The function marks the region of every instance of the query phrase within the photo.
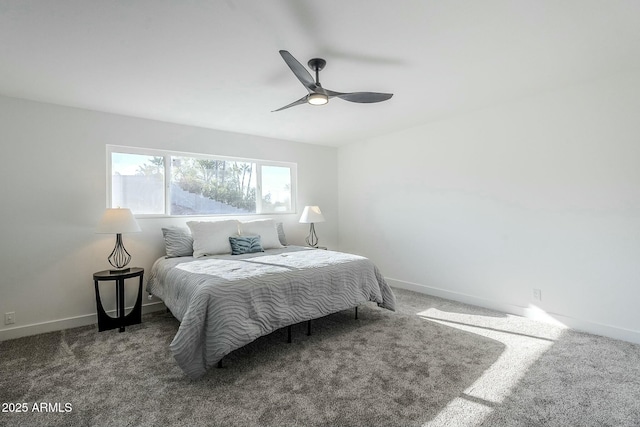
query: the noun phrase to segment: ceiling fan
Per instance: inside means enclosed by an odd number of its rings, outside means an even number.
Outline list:
[[[308,65],[315,73],[315,81],[310,73],[286,50],[279,50],[280,54],[294,74],[310,93],[298,100],[276,110],[274,112],[283,110],[298,105],[307,103],[313,105],[323,105],[327,103],[330,98],[337,97],[347,101],[359,103],[374,103],[384,101],[391,98],[394,94],[370,92],[359,92],[345,93],[332,91],[322,87],[319,80],[319,73],[327,63],[323,58],[314,58],[308,61]]]

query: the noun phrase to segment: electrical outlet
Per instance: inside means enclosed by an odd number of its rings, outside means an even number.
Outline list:
[[[542,296],[541,294],[541,290],[539,289],[535,289],[534,287],[533,292],[533,297],[535,301],[541,301]]]
[[[5,314],[5,325],[15,324],[15,312],[8,312],[6,313]]]

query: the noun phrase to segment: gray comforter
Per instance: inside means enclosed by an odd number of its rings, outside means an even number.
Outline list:
[[[283,327],[351,308],[368,301],[372,301],[389,310],[395,310],[395,296],[374,264],[366,258],[351,254],[300,247],[289,247],[282,249],[272,249],[262,253],[231,256],[225,255],[198,259],[190,257],[157,259],[149,275],[147,291],[161,299],[181,323],[179,329],[170,346],[177,363],[190,378],[198,378],[227,354],[266,334]]]

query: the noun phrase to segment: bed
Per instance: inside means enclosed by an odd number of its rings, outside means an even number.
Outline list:
[[[257,339],[278,329],[355,307],[366,302],[373,302],[386,309],[395,311],[395,296],[376,266],[367,258],[347,253],[296,246],[281,247],[237,255],[223,254],[196,257],[188,256],[162,257],[155,262],[150,272],[147,287],[149,293],[160,298],[181,324],[170,346],[170,350],[179,365],[189,378],[197,379],[231,352]]]

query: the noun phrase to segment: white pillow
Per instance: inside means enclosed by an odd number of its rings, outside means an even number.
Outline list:
[[[266,219],[262,220],[257,220],[240,223],[240,235],[260,235],[263,249],[281,248],[283,247],[279,239],[275,221],[272,219]]]
[[[227,254],[231,254],[231,246],[229,241],[229,237],[238,235],[239,229],[238,230],[239,221],[235,220],[205,221],[188,221],[186,225],[190,228],[193,239],[193,256],[197,258],[209,255]]]

